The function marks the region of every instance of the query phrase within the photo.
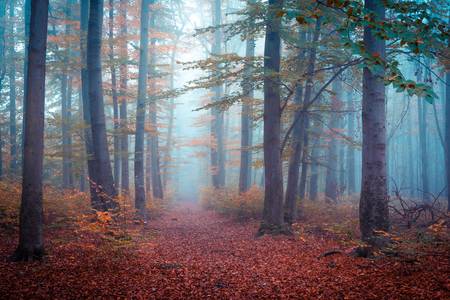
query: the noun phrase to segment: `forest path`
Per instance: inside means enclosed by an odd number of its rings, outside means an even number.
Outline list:
[[[13,264],[8,258],[17,243],[16,237],[4,232],[0,226],[0,286],[0,299],[238,299],[450,299],[450,284],[448,280],[449,260],[442,256],[424,256],[414,263],[384,258],[375,260],[359,259],[340,254],[317,259],[319,255],[328,250],[339,247],[336,241],[322,235],[308,233],[308,227],[304,223],[302,236],[290,237],[270,237],[255,238],[258,222],[239,223],[210,211],[206,211],[193,204],[179,204],[150,221],[144,230],[140,225],[132,240],[119,241],[89,231],[55,226],[46,229],[47,254],[43,262]]]
[[[399,276],[399,272],[403,272],[404,268],[392,261],[373,261],[353,258],[343,255],[335,255],[319,259],[319,255],[328,250],[339,247],[335,241],[316,235],[303,233],[301,237],[267,236],[255,238],[259,222],[239,223],[210,211],[206,211],[194,204],[180,204],[166,213],[162,218],[151,221],[149,226],[156,236],[151,243],[139,246],[140,261],[148,261],[154,273],[148,275],[147,280],[156,280],[152,289],[156,298],[174,298],[195,299],[214,298],[229,299],[279,298],[336,299],[353,299],[378,299],[391,293],[394,298],[415,298],[423,292],[424,299],[429,298],[430,284],[441,284],[426,277],[434,271],[425,265],[413,270],[411,275],[416,274],[425,280],[412,276]],[[411,285],[417,286],[411,289]]]

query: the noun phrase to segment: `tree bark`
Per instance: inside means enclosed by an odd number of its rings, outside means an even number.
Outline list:
[[[15,47],[15,36],[14,23],[13,21],[15,17],[14,9],[15,5],[15,0],[10,0],[9,11],[9,18],[11,23],[10,27],[9,48],[10,65],[9,76],[9,129],[10,141],[10,157],[11,155],[9,175],[13,178],[17,175],[17,138],[16,103],[17,98],[16,93],[16,69],[15,60],[16,56]]]
[[[213,118],[211,126],[211,141],[212,139],[211,154],[212,181],[215,188],[220,188],[225,186],[225,164],[224,141],[224,113],[217,107],[212,107],[212,114]],[[221,53],[222,33],[220,28],[214,31],[214,40],[211,53],[214,55],[220,55]],[[222,16],[221,5],[222,0],[214,0],[213,26],[218,26],[222,24]],[[223,86],[220,85],[213,88],[213,94],[214,92],[213,101],[216,102],[221,100],[223,93]]]
[[[348,194],[350,195],[354,194],[356,190],[355,183],[355,151],[353,145],[349,145],[347,148],[347,158],[346,162],[347,176]],[[354,105],[353,100],[352,91],[348,91],[347,94],[348,108],[349,112],[347,117],[348,121],[347,127],[349,136],[353,139],[355,138],[355,120],[353,111],[354,109]]]
[[[120,125],[119,120],[119,107],[118,100],[117,83],[115,62],[114,51],[114,0],[109,0],[109,31],[108,35],[109,53],[110,64],[111,82],[111,88],[113,107],[113,126],[114,130],[113,143],[113,174],[115,187],[118,188],[120,187],[120,159],[121,161],[120,152],[120,142],[119,129]]]
[[[42,180],[43,166],[44,132],[45,92],[45,76],[46,68],[45,64],[47,40],[48,8],[49,4],[49,0],[34,0],[31,5],[30,30],[30,38],[28,46],[27,88],[25,97],[26,101],[25,119],[26,123],[24,138],[24,147],[23,168],[22,195],[20,213],[20,222],[19,245],[13,256],[13,260],[21,260],[28,261],[41,258],[44,253],[43,236],[43,189]]]
[[[251,149],[252,143],[252,101],[254,96],[254,92],[251,74],[253,73],[252,61],[246,63],[244,71],[244,80],[242,86],[244,99],[242,103],[241,120],[241,141],[240,162],[239,185],[239,192],[242,193],[247,192],[251,185],[252,159],[252,153]],[[246,40],[246,59],[252,59],[255,55],[255,38],[252,36]],[[250,4],[254,4],[254,0],[248,3]]]
[[[296,91],[295,99],[295,103],[298,107],[294,117],[294,120],[301,118],[295,125],[293,130],[292,143],[293,150],[289,160],[288,175],[285,200],[285,221],[288,223],[293,223],[297,216],[297,199],[299,191],[299,182],[300,166],[302,159],[302,153],[306,153],[305,147],[307,136],[306,131],[309,123],[306,108],[311,100],[313,89],[313,83],[317,50],[317,43],[320,35],[321,25],[320,17],[316,23],[312,39],[312,46],[308,54],[307,69],[307,75],[304,94],[302,99],[302,88],[299,86]],[[304,173],[303,187],[306,182],[306,162],[302,170]],[[299,61],[303,60],[303,54],[300,54]],[[301,40],[306,41],[306,36],[302,36]]]
[[[94,208],[104,210],[115,208],[117,204],[114,199],[117,194],[115,189],[111,167],[107,141],[103,95],[102,80],[101,55],[103,9],[104,5],[103,0],[90,0],[90,5],[87,42],[87,63],[89,86],[90,117],[94,154],[94,158],[96,162],[96,193],[98,202],[94,203]]]
[[[140,215],[144,218],[146,215],[146,198],[145,189],[144,166],[144,147],[145,125],[145,105],[147,101],[147,86],[148,64],[148,44],[149,22],[149,4],[154,2],[151,0],[142,0],[141,7],[140,40],[139,76],[138,81],[138,95],[136,111],[136,126],[135,149],[134,174],[135,184],[135,207]]]
[[[266,25],[264,56],[264,136],[263,141],[265,173],[265,193],[264,200],[263,219],[258,234],[275,233],[281,231],[284,224],[283,219],[283,181],[280,138],[281,124],[280,89],[280,78],[279,73],[280,69],[281,41],[280,36],[281,18],[279,14],[283,6],[283,0],[269,0]]]
[[[71,124],[72,79],[70,78],[68,67],[70,54],[70,45],[68,41],[66,41],[64,55],[61,79],[61,100],[62,144],[63,186],[64,189],[73,188],[72,159],[72,149]],[[66,9],[65,13],[67,19],[70,19],[72,6],[72,2],[68,0],[66,2]],[[71,31],[71,26],[68,24],[65,25],[65,34],[67,38],[70,35]]]
[[[121,188],[123,193],[128,194],[129,192],[129,155],[128,132],[127,94],[128,66],[127,59],[128,61],[127,40],[128,31],[127,26],[127,12],[128,0],[120,0],[120,11],[123,22],[120,31],[121,38],[120,51],[121,62],[120,67],[120,106],[119,110],[120,116],[121,142],[120,140],[121,150]]]
[[[339,79],[335,79],[332,85],[333,92],[334,94],[331,98],[331,103],[330,122],[329,126],[330,130],[330,139],[327,156],[326,182],[325,185],[325,199],[327,202],[336,203],[338,196],[338,183],[337,176],[338,166],[337,137],[335,131],[339,125],[339,118],[336,111],[337,111],[340,105],[339,105],[341,93],[340,92],[342,88],[342,83]]]
[[[447,70],[446,75],[445,101],[446,104],[445,109],[445,141],[446,146],[445,153],[445,160],[447,177],[446,181],[447,185],[447,211],[450,212],[450,155],[450,71]],[[450,23],[450,16],[449,18],[449,25]],[[449,46],[450,48],[450,41]]]
[[[384,71],[376,73],[365,67],[363,70],[363,89],[362,112],[363,141],[362,154],[362,171],[361,194],[359,212],[361,236],[363,240],[371,240],[374,234],[374,230],[389,230],[389,220],[387,186],[386,171],[386,113],[385,108],[386,102],[385,98]],[[386,55],[386,49],[385,42],[375,36],[369,26],[365,26],[364,31],[364,46],[369,55],[379,55],[380,59],[385,59]],[[385,8],[381,2],[374,0],[365,0],[365,5],[366,9],[374,14],[376,18],[384,20],[385,16]]]

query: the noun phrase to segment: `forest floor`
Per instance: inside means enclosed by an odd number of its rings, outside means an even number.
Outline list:
[[[237,222],[192,204],[175,206],[135,231],[133,241],[126,237],[109,239],[104,235],[70,226],[46,225],[46,247],[48,254],[42,262],[26,263],[15,263],[8,260],[17,242],[17,231],[13,234],[7,229],[0,227],[0,298],[7,299],[57,298],[61,299],[90,298],[188,299],[349,299],[450,299],[449,260],[448,253],[415,255],[413,260],[401,256],[390,258],[383,256],[373,259],[351,257],[343,252],[323,257],[319,256],[331,249],[344,249],[345,245],[321,232],[301,229],[293,237],[279,236],[254,237],[259,225],[257,221]]]

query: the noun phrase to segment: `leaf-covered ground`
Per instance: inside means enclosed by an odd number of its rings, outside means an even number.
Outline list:
[[[336,248],[343,248],[335,240],[318,233],[305,231],[294,237],[269,237],[255,238],[258,222],[239,223],[192,205],[175,207],[152,221],[141,231],[142,237],[136,242],[124,243],[110,242],[95,234],[72,227],[49,226],[46,231],[47,249],[48,254],[43,262],[31,263],[12,263],[7,259],[15,247],[17,235],[1,229],[0,261],[0,299],[34,298],[127,298],[150,299],[390,299],[450,299],[449,258],[445,253],[419,255],[413,260],[397,258],[380,258],[372,260],[339,254],[318,258],[323,252]]]

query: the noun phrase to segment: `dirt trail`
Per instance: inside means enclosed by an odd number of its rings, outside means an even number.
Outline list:
[[[76,242],[67,243],[58,240],[56,233],[49,240],[47,247],[50,254],[44,263],[24,264],[14,264],[3,260],[0,264],[0,298],[57,298],[61,299],[100,298],[181,299],[400,299],[444,299],[450,297],[448,276],[449,262],[441,257],[426,257],[416,265],[383,259],[375,261],[351,258],[340,254],[318,259],[321,253],[339,246],[335,241],[312,234],[303,234],[301,238],[273,237],[264,237],[256,239],[254,235],[258,227],[258,222],[238,223],[191,204],[176,206],[159,218],[150,221],[145,232],[145,238],[134,247],[114,250],[86,243],[86,236],[76,236]],[[14,239],[0,247],[2,258],[11,252],[15,244]]]

